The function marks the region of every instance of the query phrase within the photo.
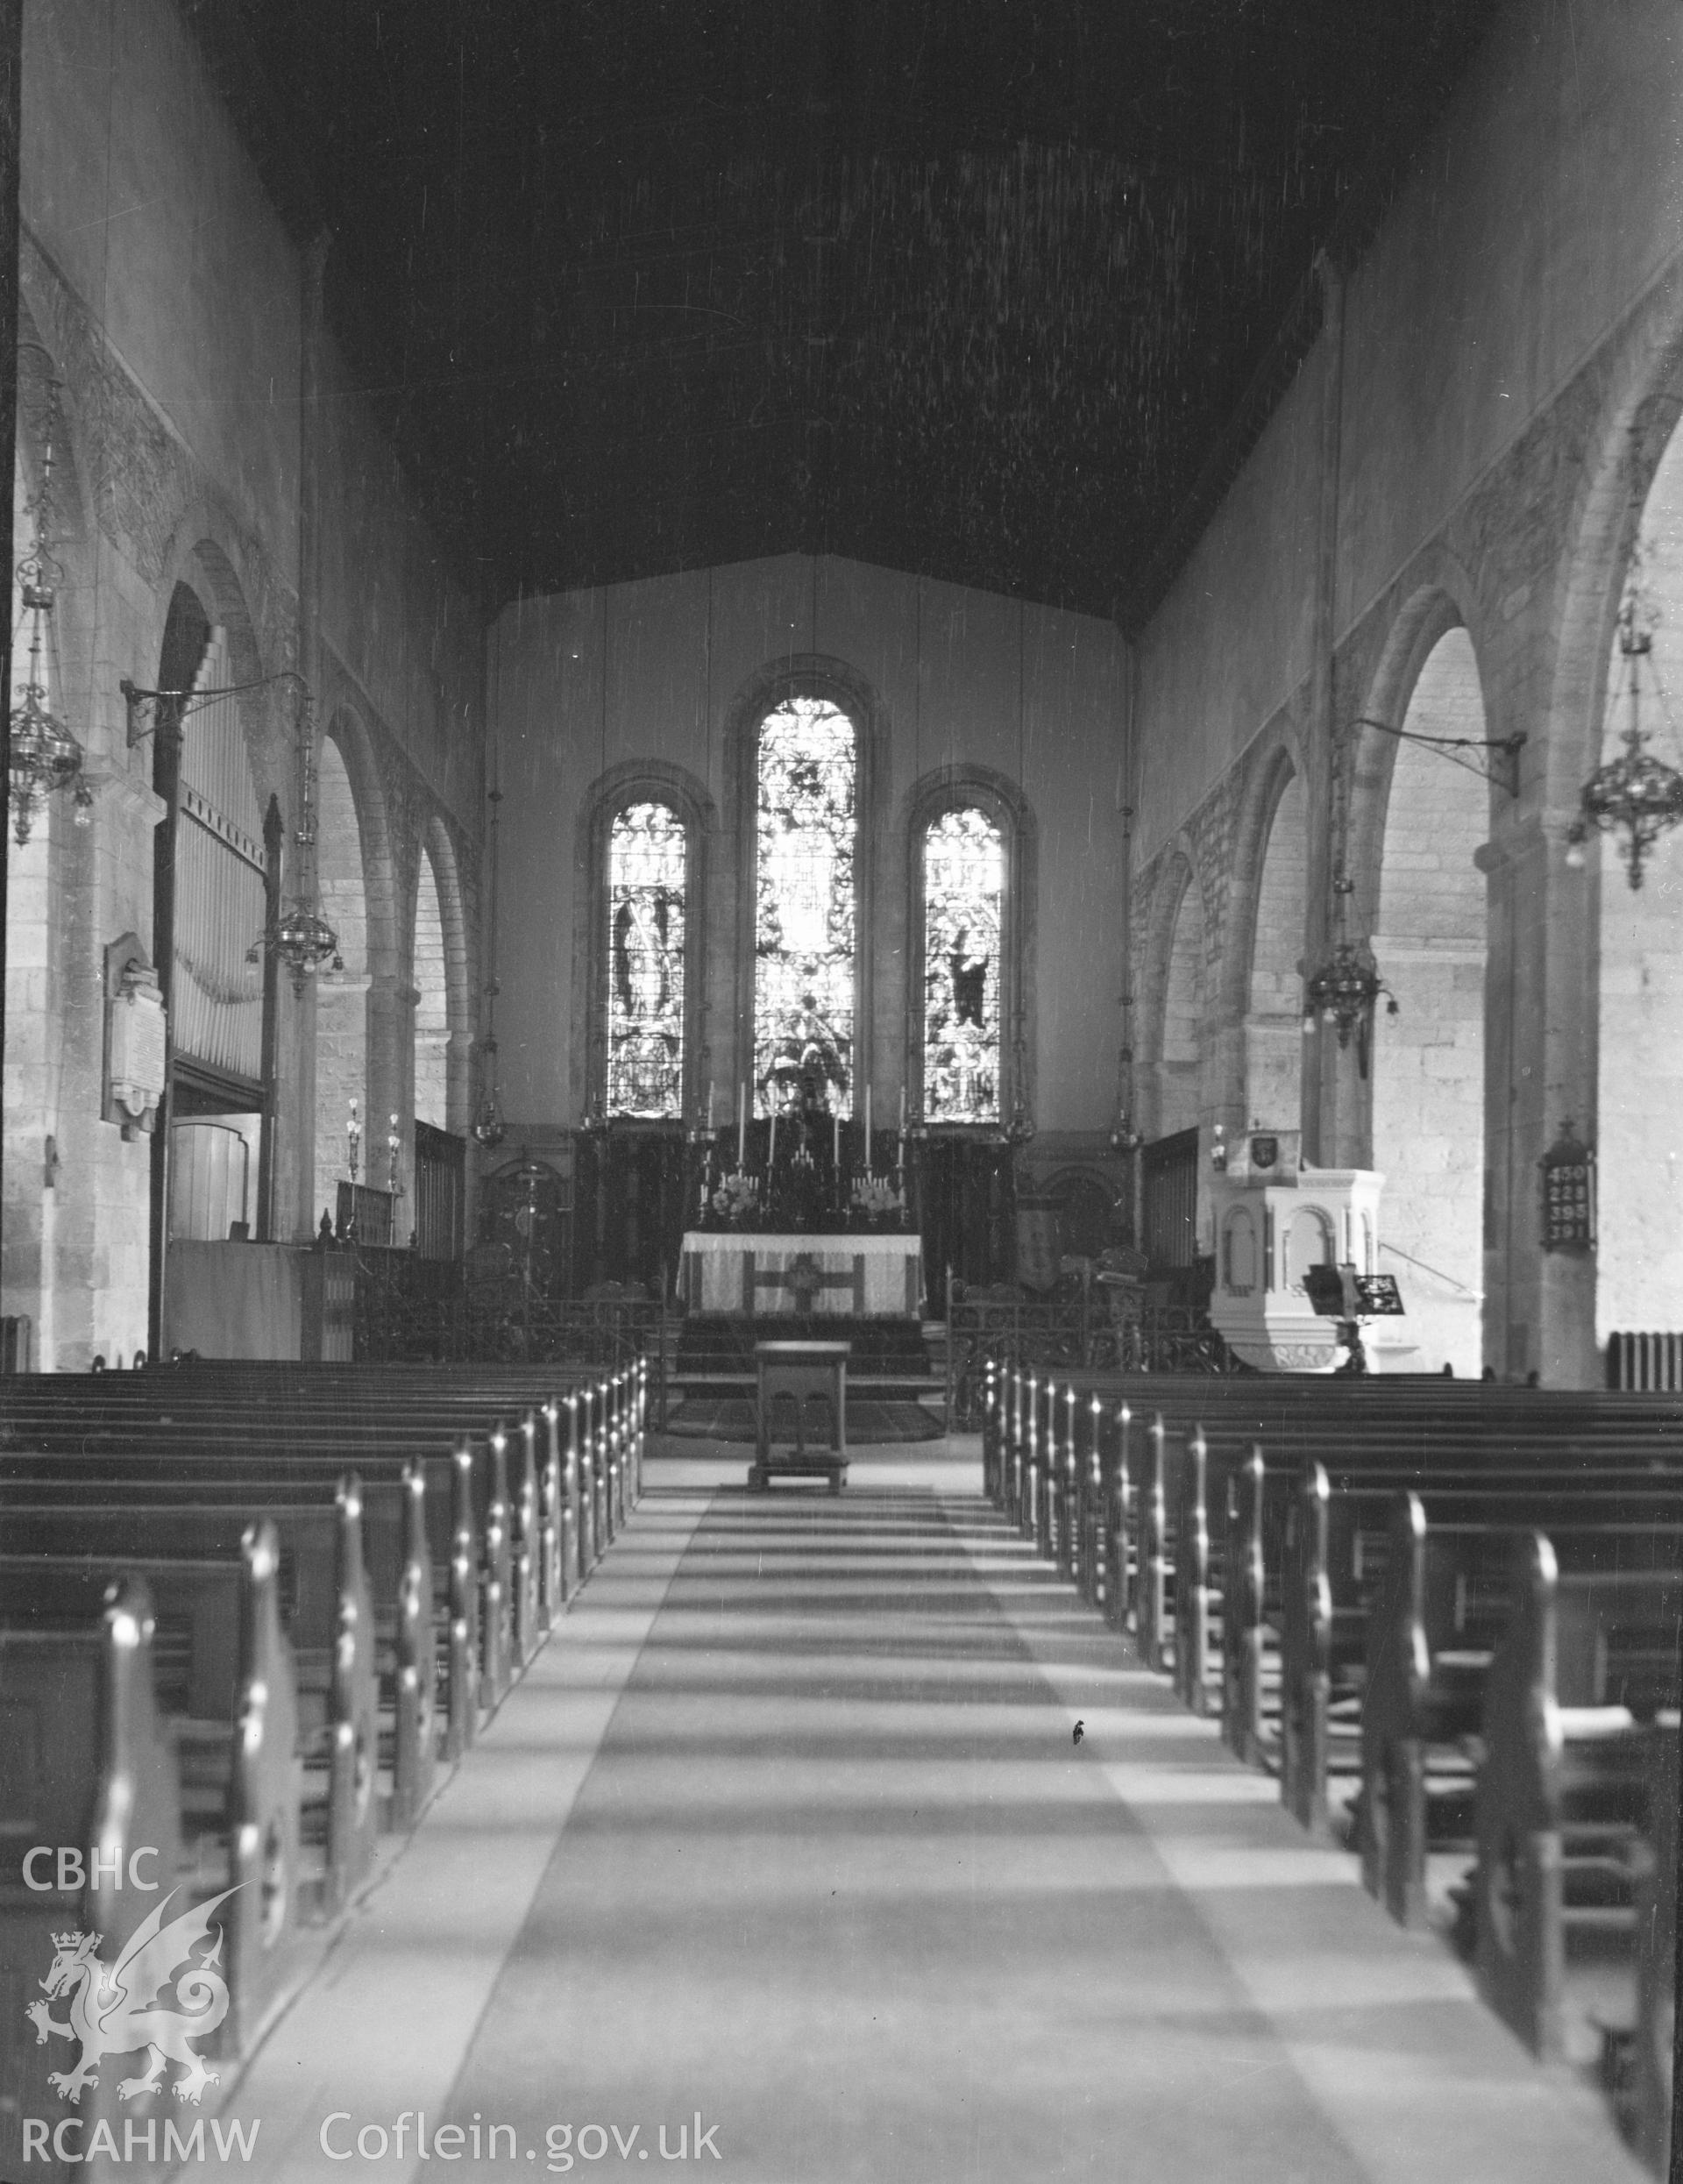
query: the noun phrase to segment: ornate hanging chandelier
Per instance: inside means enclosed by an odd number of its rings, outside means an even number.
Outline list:
[[[1347,933],[1347,904],[1355,883],[1341,871],[1334,881],[1336,938],[1329,953],[1305,981],[1304,1035],[1311,1035],[1319,1022],[1336,1029],[1340,1049],[1347,1049],[1353,1034],[1359,1034],[1359,1060],[1362,1077],[1367,1075],[1368,1035],[1374,1010],[1381,995],[1386,998],[1389,1015],[1398,1014],[1398,1003],[1382,982],[1372,948],[1366,940],[1352,941]]]
[[[28,504],[33,536],[32,547],[16,566],[16,581],[23,614],[13,641],[13,658],[22,651],[27,661],[22,694],[10,708],[10,758],[8,788],[16,839],[20,847],[27,843],[36,815],[50,794],[67,790],[73,793],[76,825],[89,824],[94,795],[83,772],[85,751],[65,722],[51,709],[50,691],[57,679],[53,611],[63,570],[52,553],[53,533],[52,486],[55,441],[60,423],[57,381],[49,380],[47,418],[39,488]]]
[[[1592,775],[1580,792],[1580,814],[1568,832],[1566,862],[1573,870],[1583,868],[1590,829],[1615,836],[1623,829],[1627,837],[1621,847],[1632,891],[1642,887],[1644,859],[1661,836],[1683,819],[1683,775],[1645,750],[1646,736],[1640,725],[1640,664],[1651,654],[1651,634],[1637,622],[1635,587],[1626,594],[1618,620],[1622,679],[1629,685],[1629,725],[1623,734],[1623,752]]]
[[[274,915],[247,951],[247,961],[257,962],[266,950],[289,968],[296,991],[326,963],[337,971],[344,968],[336,929],[320,914],[317,871],[316,768],[312,695],[303,679],[288,671],[280,677],[267,679],[293,680],[299,694],[299,735],[302,774],[300,822],[294,836],[298,850],[296,893],[280,902]]]

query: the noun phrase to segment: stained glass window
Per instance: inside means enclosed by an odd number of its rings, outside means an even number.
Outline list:
[[[855,870],[856,751],[853,723],[831,703],[799,696],[779,706],[761,725],[758,756],[754,1078],[756,1111],[765,1114],[803,1085],[820,1091],[833,1113],[851,1114],[856,928]]]
[[[1001,829],[983,810],[971,807],[948,811],[932,822],[923,834],[921,873],[924,914],[923,1000],[923,1112],[932,1122],[997,1122],[1000,1116],[1000,964],[1005,860]]]
[[[614,820],[608,847],[608,965],[607,1110],[609,1113],[657,1119],[681,1117],[683,1110],[686,836],[679,815],[661,802],[641,802],[626,807]]]

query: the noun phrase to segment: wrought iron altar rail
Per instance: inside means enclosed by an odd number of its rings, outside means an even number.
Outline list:
[[[1087,1311],[1081,1298],[1072,1296],[1035,1300],[962,1299],[949,1306],[948,1334],[950,1429],[974,1430],[980,1425],[982,1371],[990,1356],[1004,1364],[1184,1374],[1226,1375],[1246,1370],[1199,1306],[1146,1306],[1133,1319],[1108,1321]]]
[[[657,1364],[657,1415],[661,1414],[667,1312],[664,1299],[634,1296],[564,1300],[530,1293],[516,1282],[479,1286],[471,1282],[463,1263],[430,1259],[415,1251],[363,1249],[354,1255],[353,1356],[358,1362],[443,1362],[627,1363],[646,1352]]]
[[[1083,1366],[1087,1363],[1090,1313],[1084,1298],[1046,1299],[962,1298],[949,1303],[947,1330],[949,1428],[973,1430],[981,1423],[981,1383],[983,1366],[989,1356],[1010,1364]]]

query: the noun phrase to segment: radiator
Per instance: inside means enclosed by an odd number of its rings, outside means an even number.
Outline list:
[[[1683,1332],[1616,1332],[1609,1335],[1606,1351],[1608,1387],[1616,1390],[1683,1390]]]

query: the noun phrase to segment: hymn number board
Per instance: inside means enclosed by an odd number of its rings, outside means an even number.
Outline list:
[[[1539,1162],[1542,1200],[1542,1242],[1544,1249],[1586,1252],[1594,1248],[1594,1151],[1575,1137],[1573,1122],[1564,1121],[1559,1137]]]

